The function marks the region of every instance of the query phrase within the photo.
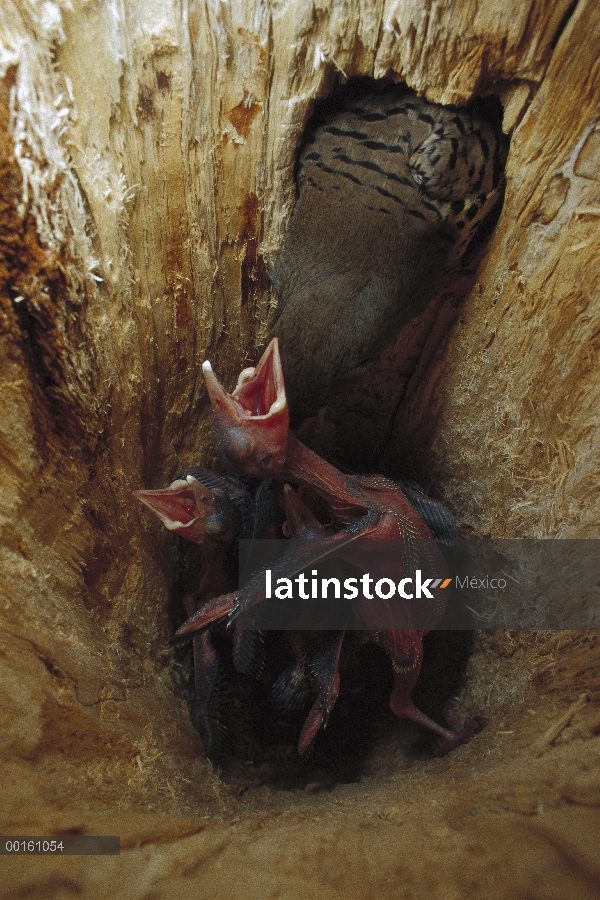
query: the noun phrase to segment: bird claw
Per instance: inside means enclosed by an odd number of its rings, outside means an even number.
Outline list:
[[[457,732],[450,732],[450,736],[443,739],[434,752],[434,756],[439,757],[443,757],[462,744],[467,743],[484,728],[488,721],[485,717],[477,715],[469,718],[465,721],[462,728]]]

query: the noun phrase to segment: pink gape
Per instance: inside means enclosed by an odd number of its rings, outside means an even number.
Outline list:
[[[377,554],[377,542],[388,540],[416,541],[420,555],[416,564],[433,565],[438,574],[445,572],[445,562],[429,529],[397,485],[382,476],[364,476],[344,474],[303,445],[289,430],[289,418],[283,373],[276,337],[269,345],[257,367],[243,370],[232,395],[225,392],[207,361],[202,366],[213,409],[212,427],[216,451],[226,465],[245,475],[280,478],[297,483],[323,500],[341,530],[329,536],[294,491],[285,492],[289,532],[301,542],[287,557],[291,571],[307,567],[335,551],[337,556],[369,571],[377,581],[377,565],[381,566],[381,553]],[[437,590],[425,611],[419,600],[419,630],[411,628],[411,601],[395,599],[394,604],[403,603],[403,609],[390,612],[390,622],[398,622],[400,612],[407,629],[368,631],[366,639],[382,647],[391,660],[395,677],[389,706],[396,715],[421,724],[442,738],[439,756],[466,742],[486,724],[482,717],[468,718],[458,732],[441,727],[414,706],[411,696],[423,662],[422,637],[440,621],[445,608],[444,593]],[[178,630],[177,637],[199,631],[228,616],[230,620],[265,600],[262,572],[244,588],[209,601]],[[319,729],[324,726],[337,696],[339,685],[338,659],[344,632],[331,645],[326,672],[300,737],[299,752],[306,752]],[[364,601],[363,604],[378,604],[377,614],[385,614],[387,600]],[[404,570],[393,573],[401,579]],[[383,575],[391,575],[388,565]]]

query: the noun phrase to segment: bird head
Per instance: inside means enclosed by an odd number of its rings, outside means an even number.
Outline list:
[[[282,473],[285,465],[289,430],[289,413],[277,338],[270,343],[256,367],[243,369],[234,392],[229,395],[221,385],[208,361],[203,363],[203,373],[213,410],[212,427],[215,451],[232,468],[246,475],[263,477]]]
[[[134,491],[135,496],[151,510],[163,523],[167,529],[174,531],[191,542],[200,544],[229,541],[240,532],[242,525],[242,517],[240,512],[227,496],[226,492],[219,488],[208,488],[192,475],[185,473],[179,477],[166,489]]]

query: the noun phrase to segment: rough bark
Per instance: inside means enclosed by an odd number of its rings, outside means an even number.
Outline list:
[[[443,297],[435,328],[407,366],[385,458],[389,469],[413,464],[469,531],[493,536],[597,536],[600,496],[597,473],[599,287],[596,234],[600,205],[600,7],[591,0],[516,0],[479,4],[472,0],[272,0],[4,2],[0,13],[0,517],[2,833],[120,833],[131,851],[118,859],[8,861],[0,896],[209,896],[397,897],[400,884],[405,897],[598,897],[599,875],[591,836],[598,827],[598,697],[594,694],[561,744],[538,758],[526,748],[583,692],[598,684],[599,647],[592,635],[481,638],[455,711],[487,712],[492,724],[479,740],[443,761],[410,763],[391,746],[372,757],[362,783],[329,794],[284,796],[265,787],[238,799],[221,784],[201,753],[169,646],[172,624],[170,553],[162,530],[130,498],[134,488],[164,486],[178,469],[213,460],[200,362],[208,356],[227,385],[258,354],[275,300],[266,275],[294,199],[294,156],[313,103],[345,75],[395,76],[436,102],[458,103],[492,91],[501,97],[512,136],[505,207],[476,284],[464,303]]]

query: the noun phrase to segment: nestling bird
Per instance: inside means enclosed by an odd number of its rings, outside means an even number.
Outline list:
[[[340,471],[303,445],[289,430],[286,390],[277,339],[273,339],[256,367],[242,371],[232,395],[224,390],[207,360],[202,366],[213,410],[212,427],[215,448],[223,463],[247,475],[262,475],[299,483],[302,489],[324,501],[334,522],[342,529],[327,536],[307,507],[289,491],[286,496],[286,513],[294,535],[301,537],[299,544],[291,540],[289,552],[271,566],[273,576],[290,577],[335,552],[338,558],[358,566],[362,571],[382,574],[381,541],[396,540],[402,542],[402,555],[392,563],[385,560],[385,567],[395,584],[411,566],[443,573],[446,564],[426,523],[397,484],[381,476],[351,475]],[[391,659],[395,677],[389,705],[396,715],[421,724],[442,738],[441,752],[447,752],[468,740],[486,724],[482,717],[469,718],[458,732],[438,725],[415,706],[410,697],[421,668],[423,654],[422,637],[442,619],[446,600],[438,580],[417,604],[391,602],[368,595],[357,602],[368,623],[367,640],[380,646]],[[209,601],[178,630],[177,637],[195,633],[227,618],[232,622],[266,601],[264,572],[259,571],[242,588]],[[328,646],[318,669],[317,697],[306,721],[299,744],[299,752],[305,752],[335,703],[339,682],[337,664],[343,636],[342,632]],[[295,674],[301,677],[305,667],[301,648]],[[426,495],[421,495],[419,503],[426,507]]]
[[[178,475],[167,489],[135,491],[135,495],[171,530],[203,548],[201,565],[189,570],[183,581],[183,603],[189,618],[213,609],[211,599],[232,589],[237,562],[231,560],[237,539],[281,537],[285,534],[297,543],[311,540],[321,546],[327,546],[327,532],[290,486],[268,480],[262,481],[253,499],[244,483],[232,476],[221,476],[201,467],[193,467]],[[338,663],[344,632],[292,632],[287,634],[292,661],[272,685],[273,699],[280,710],[298,710],[312,703],[298,742],[300,753],[305,753],[320,729],[325,725],[337,698],[339,687]],[[226,660],[214,639],[218,624],[193,634],[194,679],[194,721],[201,735],[206,753],[216,765],[221,761],[229,740],[227,728],[229,688]],[[265,645],[262,633],[257,630],[240,629],[236,621],[232,630],[231,660],[239,673],[258,679],[263,670]],[[451,536],[452,517],[441,504],[429,498],[418,488],[403,486],[410,503],[424,519],[429,528],[443,537]],[[260,393],[269,380],[268,370],[273,361],[271,352],[261,370],[267,377],[264,383],[253,381]],[[366,635],[364,641],[382,643],[378,635]],[[269,416],[259,423],[259,428],[268,429]]]
[[[193,616],[210,598],[231,588],[232,568],[237,573],[237,563],[231,559],[236,539],[251,537],[256,521],[255,503],[244,485],[236,478],[218,475],[202,467],[193,467],[178,475],[167,489],[135,491],[135,496],[161,520],[167,529],[202,547],[202,564],[198,570],[189,571],[185,580],[183,604],[188,616]],[[223,716],[225,674],[223,661],[215,645],[211,628],[193,637],[194,679],[194,721],[201,735],[206,753],[217,764],[223,751],[226,738]],[[235,630],[233,637],[233,660],[238,670],[245,673],[261,670],[263,643],[261,633]]]
[[[301,151],[298,168],[299,196],[271,276],[281,304],[270,336],[279,338],[293,426],[300,422],[364,372],[409,320],[422,312],[433,297],[474,267],[476,256],[499,213],[504,187],[504,167],[507,143],[499,124],[480,114],[477,104],[461,109],[429,103],[407,88],[373,83],[365,93],[364,80],[347,90],[336,105],[322,112]]]

